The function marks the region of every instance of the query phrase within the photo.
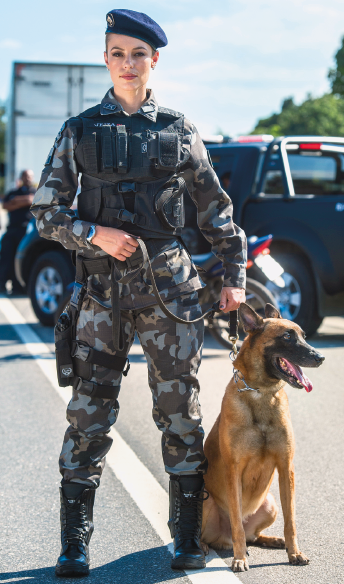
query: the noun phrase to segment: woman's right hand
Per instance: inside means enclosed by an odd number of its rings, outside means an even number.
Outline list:
[[[92,239],[92,244],[93,244],[99,247],[108,254],[119,260],[124,261],[134,253],[139,245],[137,241],[134,237],[122,230],[108,227],[105,227],[97,225],[96,227],[95,234]]]

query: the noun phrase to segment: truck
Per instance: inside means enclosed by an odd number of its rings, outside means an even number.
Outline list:
[[[225,141],[206,140],[205,144],[220,182],[233,201],[235,223],[244,229],[248,237],[261,237],[271,234],[273,238],[270,248],[272,258],[283,267],[283,274],[277,280],[267,277],[261,281],[274,296],[283,318],[297,322],[308,335],[315,333],[325,316],[344,316],[344,138],[309,136],[296,136],[275,138],[267,136],[247,136]],[[71,280],[72,264],[66,251],[58,242],[40,239],[32,224],[19,246],[16,259],[16,276],[23,286],[27,284],[32,303],[38,317],[48,325],[52,322],[65,286]],[[210,246],[197,227],[197,213],[195,205],[187,193],[186,198],[186,225],[183,238],[192,255],[209,253]],[[248,277],[251,268],[248,264]]]
[[[220,143],[210,140],[206,143],[214,168],[223,186],[233,201],[234,209],[234,222],[244,229],[248,237],[272,234],[271,255],[285,269],[282,277],[285,285],[277,286],[272,280],[264,283],[276,298],[282,317],[297,322],[308,335],[315,333],[325,316],[344,316],[344,138],[323,136],[293,136],[279,137],[250,135]],[[198,248],[203,252],[207,252],[207,242],[198,237]],[[192,203],[188,215],[188,225],[196,221]]]
[[[23,169],[32,169],[38,181],[48,153],[60,128],[65,120],[99,103],[111,85],[111,81],[105,65],[93,65],[27,62],[13,62],[11,88],[7,111],[8,118],[6,140],[6,165],[5,186],[7,191],[14,187],[16,180]]]

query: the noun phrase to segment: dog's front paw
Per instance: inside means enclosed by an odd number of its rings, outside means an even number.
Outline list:
[[[200,545],[202,549],[206,556],[207,555],[209,554],[209,545],[201,541]]]
[[[297,552],[299,553],[292,554],[288,554],[289,559],[289,563],[293,565],[305,565],[309,564],[310,560],[301,552]]]
[[[247,571],[249,570],[249,566],[248,562],[246,558],[242,559],[238,559],[234,558],[232,564],[231,568],[233,572],[242,572]]]

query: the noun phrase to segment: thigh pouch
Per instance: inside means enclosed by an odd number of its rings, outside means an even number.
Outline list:
[[[128,358],[122,356],[112,355],[95,350],[83,342],[75,340],[75,334],[76,322],[81,306],[83,296],[85,291],[84,286],[76,282],[70,303],[69,312],[62,313],[54,329],[57,374],[59,386],[64,387],[73,385],[74,389],[93,396],[107,398],[116,398],[115,394],[119,391],[119,388],[112,386],[100,385],[90,382],[93,373],[93,369],[92,365],[96,365],[106,368],[121,372],[126,376],[130,367]]]

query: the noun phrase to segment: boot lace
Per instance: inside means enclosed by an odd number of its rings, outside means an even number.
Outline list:
[[[183,539],[191,539],[198,537],[200,528],[201,529],[199,509],[203,502],[204,501],[209,498],[209,494],[206,490],[193,493],[180,493],[180,504],[178,504],[177,513],[177,518],[176,527],[180,537]]]
[[[77,501],[73,503],[66,502],[66,505],[64,515],[64,540],[67,545],[72,544],[77,545],[81,543],[84,544],[86,539],[88,528],[88,522],[86,510],[86,505]]]

